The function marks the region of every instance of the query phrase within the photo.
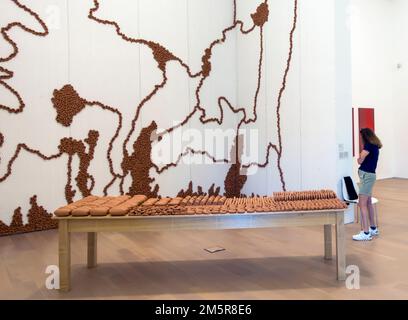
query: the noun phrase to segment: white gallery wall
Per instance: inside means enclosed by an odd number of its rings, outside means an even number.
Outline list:
[[[396,169],[395,176],[404,178],[408,178],[408,148],[405,144],[406,138],[408,135],[408,128],[407,124],[408,114],[408,92],[407,88],[408,80],[408,21],[407,17],[408,11],[408,2],[403,0],[398,0],[397,2],[396,13],[397,17],[395,21],[396,25],[394,36],[395,37],[396,57],[395,61],[397,66],[393,83],[394,93],[394,101],[395,110],[394,114],[395,128],[395,141],[394,145],[395,151],[395,159],[394,161]]]
[[[406,88],[408,73],[408,24],[407,20],[408,6],[407,0],[352,0],[350,10],[351,14],[352,64],[352,78],[353,106],[355,110],[355,127],[356,155],[358,154],[358,108],[374,108],[376,132],[383,141],[384,147],[381,151],[381,156],[378,169],[378,178],[384,178],[397,177],[408,178],[408,173],[406,166],[408,159],[408,149],[400,143],[408,133],[406,122],[407,117],[408,95]],[[354,160],[354,172],[357,172],[357,164]]]
[[[110,171],[120,172],[124,155],[123,144],[130,130],[138,106],[143,105],[126,149],[130,153],[142,130],[155,121],[160,130],[175,126],[175,130],[152,143],[152,161],[159,170],[149,170],[152,191],[157,184],[161,196],[174,196],[192,181],[194,192],[199,185],[205,193],[213,184],[223,193],[225,179],[231,163],[215,164],[205,155],[188,153],[189,148],[204,151],[217,158],[197,136],[204,136],[206,130],[235,130],[244,112],[233,112],[226,101],[235,109],[243,108],[248,118],[254,117],[253,108],[255,102],[257,121],[244,126],[245,132],[256,131],[256,140],[245,140],[243,164],[270,162],[265,166],[250,166],[242,193],[265,195],[282,189],[276,152],[268,152],[268,143],[279,144],[277,106],[282,89],[280,113],[282,144],[281,164],[287,190],[296,190],[328,188],[340,191],[340,177],[351,174],[351,117],[349,0],[298,0],[297,24],[292,37],[292,57],[286,78],[284,77],[290,50],[290,36],[294,20],[294,0],[268,0],[269,16],[261,34],[259,26],[247,33],[253,24],[252,16],[263,1],[236,0],[236,19],[243,23],[222,32],[234,23],[234,0],[99,0],[52,0],[36,1],[20,0],[40,16],[48,26],[49,34],[43,37],[35,36],[19,28],[9,29],[9,35],[18,46],[18,54],[8,61],[0,62],[0,66],[14,72],[13,77],[3,81],[20,94],[25,104],[23,112],[15,113],[0,110],[0,132],[4,137],[0,150],[0,177],[7,177],[0,184],[0,220],[9,225],[16,207],[22,207],[23,216],[30,208],[29,199],[36,194],[38,203],[50,212],[66,203],[67,169],[71,172],[71,187],[75,192],[74,201],[82,197],[80,186],[75,180],[83,165],[75,154],[71,160],[66,153],[47,161],[23,148],[14,159],[18,145],[22,143],[46,156],[57,155],[62,138],[72,138],[84,144],[84,152],[90,152],[86,140],[91,129],[99,133],[93,156],[87,169],[89,176],[85,186],[100,196],[113,177]],[[54,90],[59,90],[69,83],[88,105],[74,116],[70,125],[64,126],[56,121],[57,113],[52,101]],[[0,27],[16,20],[34,30],[42,30],[37,20],[14,5],[13,1],[1,0]],[[200,119],[201,113],[195,113],[180,127],[176,126],[197,107],[197,91],[203,76],[191,76],[201,71],[206,48],[216,39],[222,39],[212,49],[210,75],[202,81],[198,97],[206,119],[213,118],[224,121],[203,123]],[[159,44],[178,58],[166,62],[164,72],[149,47],[125,39],[142,39]],[[16,109],[20,102],[3,84],[0,88],[0,104]],[[128,173],[122,185],[116,179],[108,188],[108,194],[118,195],[122,186],[126,193],[132,184],[132,176]],[[119,111],[123,121],[110,150],[110,144],[118,127],[119,115],[99,107],[101,103]],[[0,36],[0,57],[8,56],[12,50],[11,45]],[[177,164],[162,172],[161,168],[177,160],[180,153],[186,153]],[[166,159],[162,154],[171,145],[174,158]],[[97,23],[97,19],[114,22],[120,29],[121,37],[114,25]],[[181,136],[188,139],[179,149],[174,146]],[[224,151],[229,152],[233,146],[233,140],[228,140]],[[113,159],[110,168],[107,154]]]

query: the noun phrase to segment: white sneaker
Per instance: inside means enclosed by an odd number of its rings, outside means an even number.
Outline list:
[[[373,230],[370,226],[370,230],[369,231],[371,236],[379,236],[379,232],[378,228],[377,228]]]
[[[362,231],[358,234],[353,236],[353,240],[358,241],[371,241],[372,239],[372,237],[370,233],[369,234],[365,234],[364,231]]]

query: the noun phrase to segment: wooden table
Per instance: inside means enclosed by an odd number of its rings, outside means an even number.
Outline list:
[[[276,227],[307,226],[320,225],[324,227],[324,258],[328,260],[332,259],[332,225],[335,225],[336,237],[337,280],[345,280],[346,257],[345,250],[344,210],[326,210],[322,211],[286,212],[229,214],[195,215],[171,216],[133,216],[113,217],[109,216],[99,217],[88,216],[84,217],[55,217],[59,225],[59,259],[60,281],[60,291],[70,291],[70,269],[71,265],[70,258],[70,235],[74,232],[88,232],[88,247],[87,263],[89,269],[97,266],[97,232],[127,232],[176,230],[235,229],[266,228]]]

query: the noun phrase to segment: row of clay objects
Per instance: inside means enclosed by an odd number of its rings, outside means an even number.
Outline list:
[[[314,210],[337,209],[345,208],[345,204],[339,200],[335,199],[327,199],[325,200],[291,201],[292,202],[279,202],[273,205],[269,206],[234,205],[234,204],[218,206],[220,205],[190,206],[139,206],[130,210],[129,215],[132,216],[146,216],[169,215],[189,215],[212,214],[237,214],[261,212],[294,211],[307,211]]]
[[[175,205],[161,206],[151,205],[153,206],[139,206],[132,208],[129,212],[129,216],[145,216],[166,215],[178,215],[185,214],[186,211],[184,206]]]
[[[233,197],[235,198],[229,198],[224,204],[229,206],[232,205],[239,206],[260,207],[269,206],[273,206],[275,202],[273,198],[271,197],[257,197],[243,198],[239,198]]]
[[[200,196],[191,196],[171,198],[149,198],[139,206],[136,206],[129,211],[129,215],[134,216],[170,215],[181,215],[206,214],[217,213],[220,211],[221,205],[225,202],[227,198],[222,196],[214,196],[202,195]]]
[[[203,206],[186,206],[186,213],[187,215],[214,214],[220,214],[224,213],[222,207],[224,206],[220,205],[207,205]]]
[[[333,191],[329,190],[322,190],[317,193],[312,192],[306,196],[312,196],[313,200],[276,201],[271,197],[234,198],[228,198],[222,208],[221,213],[235,213],[246,212],[250,213],[255,212],[265,212],[288,211],[316,210],[331,209],[342,209],[348,207],[345,203],[337,198]],[[317,197],[319,199],[313,199]]]
[[[265,212],[302,210],[334,209],[343,208],[345,204],[336,198],[332,199],[312,200],[282,201],[274,201],[273,197],[229,198],[218,196],[194,196],[170,198],[148,198],[142,195],[138,195],[133,197],[126,196],[110,197],[100,197],[90,196],[74,203],[60,208],[55,211],[55,214],[59,216],[66,216],[71,214],[74,216],[85,216],[90,215],[95,216],[114,215],[112,216],[129,214],[132,215],[171,215],[194,214],[213,214]]]
[[[270,211],[265,208],[257,207],[252,207],[229,205],[230,206],[223,204],[225,205],[219,206],[187,206],[186,209],[186,214],[188,215],[199,214],[243,214],[247,212],[249,213],[258,212],[263,212],[260,210]]]
[[[129,211],[129,216],[137,216],[180,215],[188,215],[225,214],[229,214],[261,212],[266,212],[275,211],[277,208],[263,207],[244,206],[226,205],[216,205],[194,206],[139,206],[134,208]]]
[[[274,200],[277,201],[286,201],[309,200],[332,199],[336,199],[336,194],[331,190],[314,190],[312,191],[305,191],[283,192],[275,192],[273,195]]]
[[[341,201],[337,199],[309,200],[301,201],[287,201],[275,202],[258,199],[256,200],[249,198],[243,199],[246,201],[238,201],[232,198],[227,200],[224,205],[185,206],[177,205],[143,205],[134,207],[130,210],[129,215],[134,216],[176,215],[186,215],[209,214],[227,214],[265,212],[288,211],[308,211],[313,210],[336,209],[344,208],[345,204]]]
[[[155,205],[151,206],[141,206],[135,207],[129,211],[129,216],[144,216],[167,215],[186,215],[209,214],[216,214],[229,213],[223,206],[219,205],[209,205],[199,206],[195,205],[191,206],[184,206],[180,205],[172,206],[173,205],[165,206],[158,206]]]
[[[225,201],[227,197],[221,196],[214,196],[203,195],[199,196],[191,196],[171,198],[165,197],[167,198],[150,198],[145,201],[142,205],[146,206],[150,206],[154,205],[156,206],[175,205],[185,206],[202,205],[222,205]]]
[[[130,210],[129,215],[142,216],[165,215],[177,215],[216,214],[225,214],[246,213],[262,212],[291,211],[295,209],[299,204],[288,205],[285,201],[279,204],[279,207],[271,197],[254,197],[252,198],[228,198],[223,205],[173,205],[173,203],[182,203],[177,200],[166,198],[159,199],[157,198],[150,198],[140,205],[135,207]],[[196,200],[200,202],[200,198],[196,197],[190,197],[189,200],[186,196],[186,201],[193,200],[191,203]],[[300,208],[304,208],[303,204]]]
[[[227,198],[224,196],[214,196],[202,195],[200,196],[188,196],[183,199],[180,204],[180,205],[193,206],[216,205],[223,205]]]
[[[230,210],[232,209],[224,205],[204,205],[202,206],[198,205],[194,205],[192,206],[182,206],[182,211],[178,214],[193,215],[199,215],[204,214],[202,215],[211,214],[223,214],[234,213],[238,213],[237,209],[232,211]],[[244,214],[245,211],[240,212]]]
[[[241,213],[246,212],[250,213],[259,212],[272,212],[276,211],[276,207],[273,198],[269,197],[253,197],[249,198],[233,198],[227,199],[226,204],[225,202],[226,210],[230,213]]]
[[[342,209],[346,207],[345,203],[337,199],[323,199],[321,200],[310,200],[288,201],[286,202],[282,201],[276,203],[276,207],[278,211],[306,211],[315,210],[338,209]]]

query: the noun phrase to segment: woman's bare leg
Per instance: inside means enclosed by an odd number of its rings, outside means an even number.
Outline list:
[[[375,211],[372,202],[372,196],[368,197],[367,205],[369,216],[369,220],[371,228],[372,227],[376,227],[375,215]]]
[[[363,231],[365,232],[369,232],[369,220],[368,215],[369,217],[368,206],[368,200],[369,196],[359,194],[359,205],[361,214]]]

